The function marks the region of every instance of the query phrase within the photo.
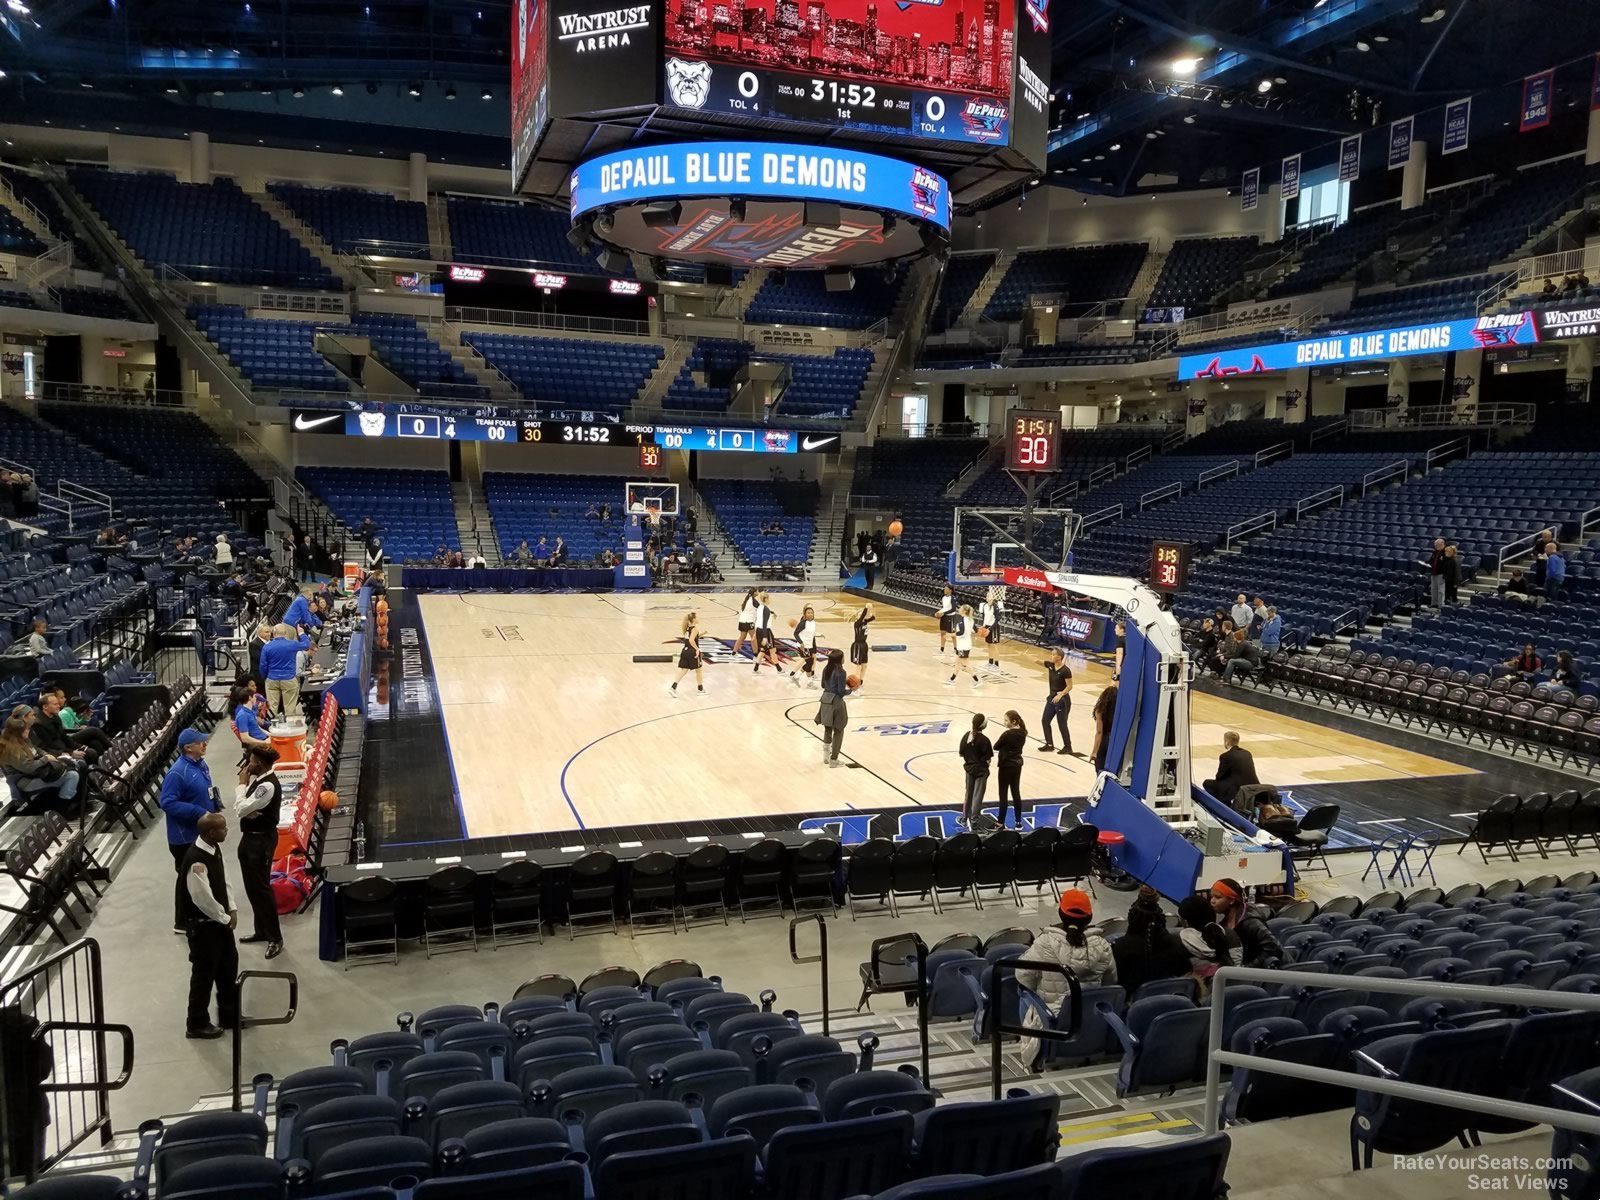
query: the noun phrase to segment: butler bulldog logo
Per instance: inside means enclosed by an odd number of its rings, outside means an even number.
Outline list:
[[[382,437],[385,431],[386,418],[383,412],[368,412],[364,411],[359,414],[359,422],[362,435],[366,437]]]
[[[687,61],[669,57],[666,63],[669,96],[675,106],[694,109],[702,109],[708,100],[711,81],[711,64],[704,62]]]

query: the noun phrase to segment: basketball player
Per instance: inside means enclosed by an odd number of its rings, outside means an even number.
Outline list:
[[[964,669],[972,676],[972,684],[974,688],[980,686],[981,680],[969,662],[973,644],[973,637],[976,625],[973,610],[970,605],[962,605],[957,613],[953,639],[958,663],[944,686],[953,686],[959,673]]]
[[[1001,665],[997,655],[997,649],[1001,638],[1000,619],[1004,609],[1004,588],[991,585],[982,604],[980,624],[986,628],[985,638],[987,659],[987,665],[990,670],[997,670]]]
[[[793,630],[793,636],[801,651],[803,657],[802,666],[790,672],[790,682],[794,687],[815,686],[815,663],[819,630],[813,606],[808,605],[804,608],[802,617]],[[806,682],[803,686],[798,676],[802,671],[806,677]]]
[[[955,600],[952,587],[945,585],[936,614],[940,638],[939,653],[944,654],[947,649],[947,640],[951,631],[955,615]]]
[[[759,673],[760,666],[764,663],[781,672],[781,667],[777,658],[775,635],[772,626],[775,615],[769,604],[769,593],[763,592],[758,596],[754,624],[754,652],[755,662],[752,673]]]
[[[854,634],[850,652],[850,660],[852,665],[857,668],[853,673],[859,677],[861,685],[856,689],[857,693],[864,684],[869,658],[869,648],[867,628],[875,619],[875,612],[872,603],[865,603],[852,622]]]
[[[679,673],[677,678],[670,686],[670,692],[674,699],[679,698],[678,685],[692,670],[696,679],[698,692],[704,694],[703,677],[703,658],[698,647],[700,632],[697,614],[691,611],[684,618],[681,630],[683,643],[678,662]]]
[[[758,602],[755,588],[747,589],[738,614],[738,635],[732,649],[733,656],[737,657],[743,645],[749,640],[754,651],[754,642],[752,636]]]

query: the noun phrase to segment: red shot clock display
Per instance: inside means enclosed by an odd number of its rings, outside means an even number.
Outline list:
[[[1060,411],[1043,411],[1037,412],[1014,410],[1006,413],[1007,431],[1006,469],[1013,472],[1032,473],[1056,472],[1059,468],[1059,447],[1061,420]]]

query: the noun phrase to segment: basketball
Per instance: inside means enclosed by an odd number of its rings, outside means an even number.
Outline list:
[[[987,626],[980,626],[977,630],[977,636],[981,638],[986,638],[989,631]]]
[[[903,522],[896,518],[888,525],[887,530],[890,537],[898,538],[902,535],[904,527]]]
[[[852,689],[860,688],[861,680],[859,676],[855,674],[849,674],[846,680],[847,686]]]
[[[787,621],[788,628],[792,630],[797,627],[797,620],[792,618]]]
[[[339,801],[337,793],[334,791],[325,789],[320,793],[319,800],[320,807],[326,811],[330,811],[338,806]]]

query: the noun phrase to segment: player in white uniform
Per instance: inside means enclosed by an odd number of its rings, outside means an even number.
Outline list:
[[[962,605],[957,614],[953,631],[955,639],[955,650],[958,660],[955,668],[944,686],[953,686],[959,673],[964,669],[972,676],[972,684],[975,688],[980,686],[981,680],[968,661],[972,651],[974,634],[976,623],[972,607],[968,605]]]
[[[985,637],[988,668],[992,670],[999,668],[1001,664],[997,656],[999,643],[1001,639],[1000,621],[1004,610],[1003,589],[991,586],[981,607],[981,618],[979,624],[987,629]]]
[[[940,639],[939,653],[944,654],[947,649],[947,640],[950,635],[956,614],[953,588],[945,585],[936,613]]]
[[[796,687],[815,687],[815,661],[819,631],[819,626],[812,606],[807,605],[803,610],[803,614],[793,631],[793,636],[801,651],[803,658],[801,666],[790,672],[790,683]],[[799,678],[801,671],[807,677],[804,685]]]
[[[737,618],[738,633],[731,651],[736,658],[747,639],[751,642],[754,653],[754,641],[752,636],[757,610],[759,606],[755,589],[748,589],[740,607]]]

